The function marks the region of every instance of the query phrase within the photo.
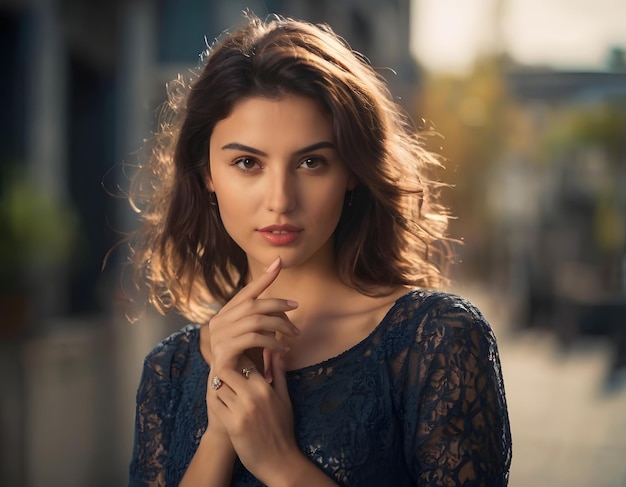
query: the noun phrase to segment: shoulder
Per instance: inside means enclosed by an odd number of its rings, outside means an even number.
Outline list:
[[[468,300],[456,294],[441,291],[427,290],[411,290],[399,298],[390,311],[388,318],[394,321],[411,321],[420,320],[426,317],[434,317],[452,315],[465,318],[472,321],[485,321],[484,317],[478,308]]]
[[[147,355],[144,360],[144,374],[150,374],[156,379],[168,381],[179,377],[183,371],[187,369],[189,363],[199,351],[198,347],[199,325],[192,324],[184,327],[180,330],[171,334],[154,347]]]
[[[405,314],[409,319],[427,314],[433,315],[465,313],[469,318],[477,320],[484,320],[484,317],[478,308],[468,300],[459,295],[447,292],[431,290],[422,290],[418,289],[407,292],[397,300],[392,311],[401,312]]]
[[[458,295],[446,292],[426,290],[414,290],[407,293],[398,300],[388,315],[391,327],[403,329],[407,338],[413,339],[417,342],[431,341],[433,345],[440,345],[463,338],[467,340],[470,336],[481,341],[491,342],[495,341],[492,329],[482,313],[473,303]]]

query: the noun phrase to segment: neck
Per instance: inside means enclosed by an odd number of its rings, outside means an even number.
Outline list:
[[[307,318],[318,316],[320,312],[342,309],[346,303],[351,301],[346,297],[356,291],[343,283],[340,279],[335,261],[331,251],[323,251],[298,266],[288,266],[283,268],[274,282],[261,294],[260,298],[272,298],[289,299],[299,303],[297,310],[289,313],[290,317]],[[251,277],[255,279],[265,268],[259,263],[250,262]]]
[[[294,310],[286,313],[290,320],[299,327],[307,341],[311,339],[311,331],[312,327],[316,330],[313,334],[325,333],[324,325],[331,326],[338,323],[337,319],[344,319],[348,316],[354,314],[359,307],[354,307],[360,300],[360,293],[341,282],[334,267],[330,269],[318,267],[314,269],[284,269],[273,284],[261,297],[288,299],[298,302],[298,307]],[[295,346],[292,342],[291,346]]]
[[[262,297],[269,297],[287,299],[291,299],[297,301],[302,305],[309,301],[317,301],[320,296],[326,295],[334,289],[346,287],[340,280],[336,269],[334,265],[321,266],[317,263],[314,264],[282,269],[279,275],[269,288],[263,293]]]

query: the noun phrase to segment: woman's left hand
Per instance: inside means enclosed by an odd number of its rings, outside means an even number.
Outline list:
[[[263,371],[254,370],[247,378],[240,372],[225,369],[222,373],[223,386],[214,392],[220,400],[215,411],[228,432],[233,446],[244,466],[260,480],[267,484],[269,478],[283,468],[287,459],[302,455],[295,440],[292,407],[288,392],[282,356],[279,352],[272,352],[269,366],[273,380],[269,384],[263,375]],[[254,367],[252,362],[245,359],[244,367]]]

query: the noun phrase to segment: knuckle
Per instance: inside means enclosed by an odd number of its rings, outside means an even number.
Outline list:
[[[253,398],[249,397],[243,402],[244,419],[248,419],[250,421],[254,421],[254,417],[259,414],[261,409],[258,397]],[[261,399],[263,399],[263,395],[261,393]]]
[[[211,333],[214,333],[216,329],[219,329],[222,318],[221,314],[216,314],[210,319],[206,325]]]
[[[254,312],[255,308],[255,300],[251,299],[247,299],[242,303],[242,307],[244,312],[250,314]]]
[[[211,351],[212,359],[212,363],[218,364],[226,362],[228,355],[228,347],[224,346],[225,345],[221,343],[219,343],[214,345]]]
[[[256,333],[253,337],[253,344],[257,347],[262,347],[267,344],[267,341],[264,335]]]
[[[256,329],[261,328],[264,320],[262,315],[255,314],[250,316],[251,325]]]
[[[262,401],[269,401],[271,397],[272,393],[271,389],[267,387],[263,387],[259,392],[259,395]]]

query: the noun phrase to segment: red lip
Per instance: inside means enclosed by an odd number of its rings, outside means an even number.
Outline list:
[[[296,241],[303,229],[303,228],[292,225],[285,224],[283,225],[271,225],[258,229],[259,232],[264,239],[269,243],[273,245],[288,245]]]
[[[285,224],[281,225],[270,225],[266,227],[260,228],[259,227],[258,231],[263,232],[298,232],[303,230],[302,228],[293,225]]]

